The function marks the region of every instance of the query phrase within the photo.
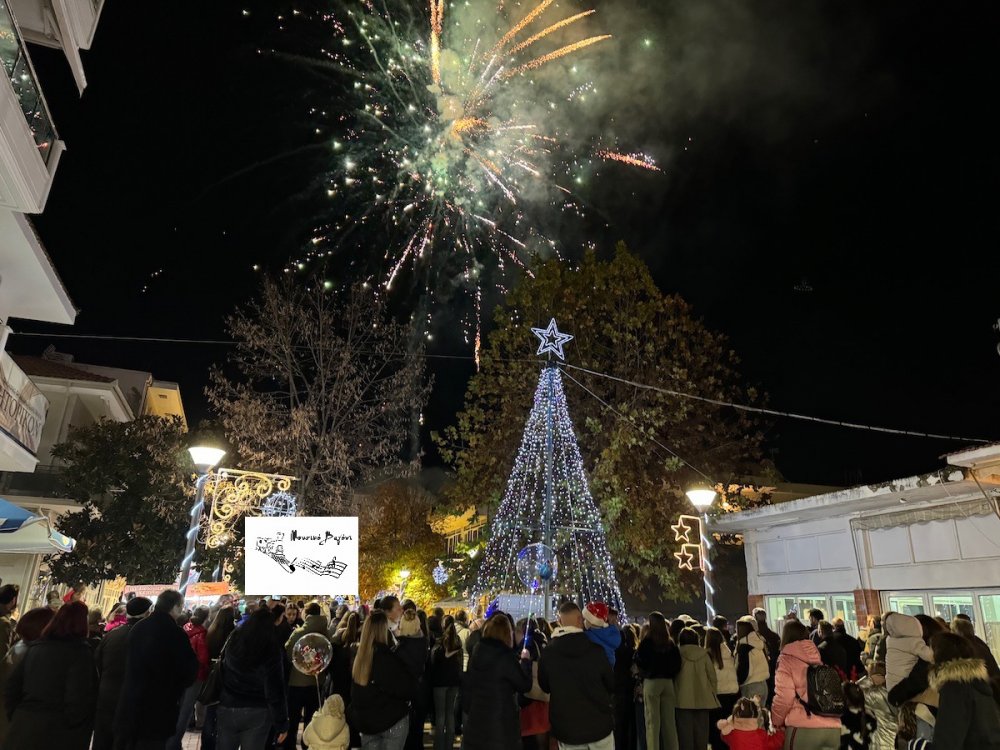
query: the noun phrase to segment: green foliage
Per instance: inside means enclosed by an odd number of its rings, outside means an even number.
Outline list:
[[[48,556],[48,563],[55,580],[71,585],[81,581],[90,584],[120,576],[135,584],[169,583],[177,577],[193,497],[192,468],[186,449],[184,427],[179,417],[142,416],[131,422],[106,421],[72,430],[67,441],[53,448],[53,457],[66,464],[62,474],[64,494],[80,503],[83,509],[60,516],[58,529],[78,542],[72,553]]]
[[[560,329],[576,335],[567,349],[567,364],[656,387],[722,400],[749,403],[760,400],[755,391],[741,384],[737,358],[724,337],[708,329],[680,297],[660,293],[643,262],[619,245],[613,260],[604,262],[591,253],[575,268],[557,261],[549,262],[515,288],[494,315],[496,327],[482,353],[480,372],[472,379],[455,425],[434,438],[443,455],[455,468],[458,476],[450,494],[457,508],[474,503],[496,508],[502,495],[531,405],[539,364],[532,359],[537,342],[530,329],[557,317]],[[681,595],[693,587],[694,577],[681,578],[672,554],[677,548],[669,527],[679,513],[692,511],[682,491],[699,476],[684,463],[685,459],[721,483],[762,472],[760,431],[745,413],[630,385],[566,367],[564,371],[567,398],[594,495],[603,515],[610,550],[624,589],[638,593],[651,579],[664,586],[668,594]],[[594,394],[621,415],[599,403]]]

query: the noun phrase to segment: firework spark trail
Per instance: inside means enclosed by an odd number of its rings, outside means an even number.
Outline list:
[[[531,11],[508,31],[493,48],[488,56],[492,57],[497,54],[506,47],[509,42],[522,30],[542,14],[554,0],[542,0],[542,2]]]
[[[600,157],[607,160],[611,160],[657,172],[662,171],[649,156],[642,154],[626,154],[605,150],[599,150],[596,154]]]
[[[430,0],[431,20],[431,65],[432,77],[435,84],[441,85],[440,58],[440,47],[441,37],[443,30],[444,0]]]
[[[510,52],[511,55],[516,54],[530,45],[554,32],[588,16],[593,14],[597,11],[591,9],[567,18],[553,24],[512,48]]]
[[[567,55],[594,44],[611,38],[611,35],[598,35],[569,44],[554,51],[536,58],[509,71],[503,75],[504,81],[521,73],[535,69],[551,61]]]

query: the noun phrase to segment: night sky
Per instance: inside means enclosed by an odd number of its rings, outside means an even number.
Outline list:
[[[621,238],[649,264],[661,289],[684,295],[711,326],[726,333],[744,362],[744,376],[767,392],[773,408],[907,429],[999,439],[1000,383],[996,242],[997,150],[992,49],[999,15],[995,4],[912,2],[679,0],[628,4],[616,0],[602,18],[615,34],[617,75],[635,70],[635,104],[622,110],[617,124],[665,167],[661,176],[606,169],[583,228],[605,253]],[[253,264],[276,270],[297,254],[312,227],[323,158],[305,104],[322,80],[256,50],[297,44],[278,28],[272,2],[138,3],[108,0],[92,50],[83,57],[90,86],[79,99],[61,53],[31,48],[57,128],[67,145],[45,213],[35,223],[80,313],[73,329],[19,321],[16,331],[195,339],[224,339],[223,318],[256,287]],[[878,481],[938,469],[941,455],[964,443],[878,435],[778,419],[767,434],[773,458],[790,481],[838,484]],[[224,359],[225,347],[209,344],[131,343],[18,336],[9,343],[14,352],[37,353],[50,343],[86,362],[151,370],[158,378],[179,381],[191,421],[208,416],[202,391],[209,365]],[[472,366],[434,364],[437,386],[428,412],[431,429],[449,424]],[[437,353],[468,354],[456,336],[438,336]],[[636,26],[650,39],[645,58],[639,55]]]

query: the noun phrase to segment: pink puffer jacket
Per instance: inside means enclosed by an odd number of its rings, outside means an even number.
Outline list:
[[[808,665],[820,665],[822,661],[817,647],[809,640],[791,642],[781,650],[775,675],[775,696],[772,704],[771,715],[775,727],[820,728],[839,728],[841,724],[839,717],[825,717],[807,714],[797,697],[805,701],[807,697],[806,673]]]

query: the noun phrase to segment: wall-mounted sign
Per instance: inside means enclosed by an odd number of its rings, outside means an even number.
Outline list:
[[[251,595],[298,593],[312,595],[346,596],[358,594],[358,517],[249,517],[245,518],[245,544],[246,594]]]
[[[48,400],[7,353],[3,351],[0,355],[0,429],[33,455],[37,453],[48,409]]]

